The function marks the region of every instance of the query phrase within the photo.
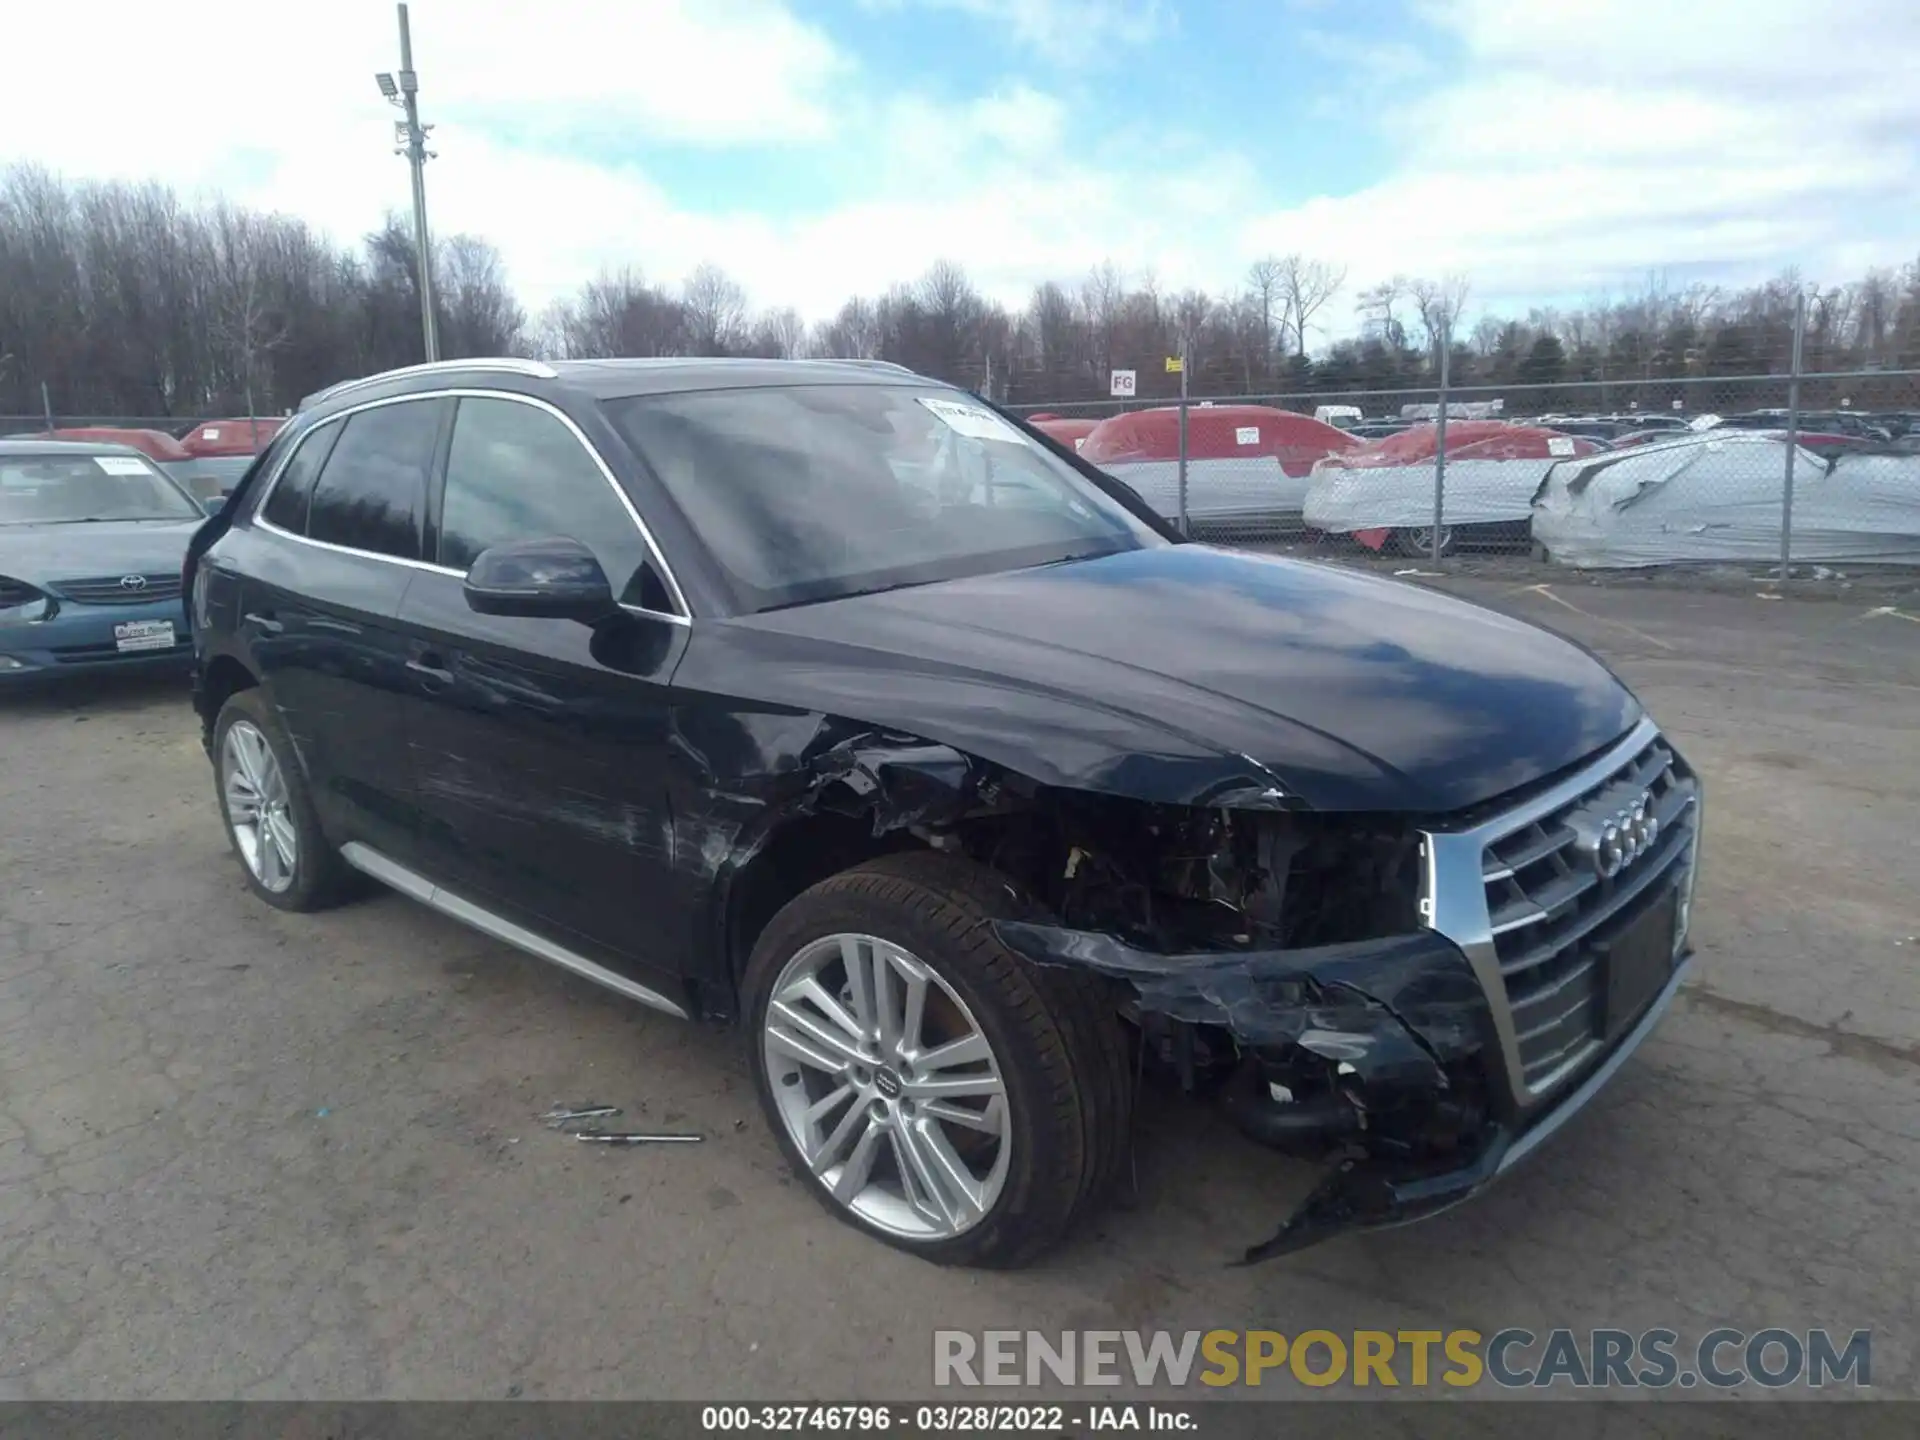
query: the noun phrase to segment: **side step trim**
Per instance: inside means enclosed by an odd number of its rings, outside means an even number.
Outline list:
[[[341,858],[358,871],[468,926],[614,992],[682,1019],[690,1018],[682,1007],[650,988],[607,969],[562,946],[449,891],[386,856],[356,841],[341,847]]]

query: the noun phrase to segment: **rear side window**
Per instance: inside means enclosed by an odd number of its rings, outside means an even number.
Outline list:
[[[464,572],[483,549],[512,540],[564,536],[589,546],[606,572],[616,595],[647,608],[667,608],[639,576],[648,556],[640,532],[593,456],[563,421],[539,407],[508,400],[466,398],[460,399],[448,456],[437,543],[437,563]]]
[[[382,555],[411,560],[420,558],[420,519],[423,511],[428,477],[448,400],[421,400],[378,406],[349,417],[312,490],[306,534],[312,539]]]
[[[262,518],[272,525],[294,534],[305,535],[307,527],[309,503],[314,482],[343,428],[338,422],[318,427],[298,442],[298,447],[282,472],[261,512]]]

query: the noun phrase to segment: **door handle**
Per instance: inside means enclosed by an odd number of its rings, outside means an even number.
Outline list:
[[[420,676],[432,688],[453,683],[454,676],[450,670],[437,663],[442,658],[432,652],[426,652],[406,662],[406,668]]]
[[[266,634],[276,635],[284,632],[285,627],[284,623],[270,616],[257,613],[249,613],[244,617],[246,622]]]

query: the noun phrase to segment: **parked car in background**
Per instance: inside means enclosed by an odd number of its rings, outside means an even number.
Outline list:
[[[1531,501],[1545,472],[1560,458],[1594,453],[1602,443],[1540,427],[1496,421],[1463,420],[1449,422],[1439,548],[1526,549]],[[1425,424],[1357,452],[1330,457],[1316,464],[1302,510],[1305,524],[1324,533],[1349,536],[1362,546],[1413,556],[1433,554],[1438,429]]]
[[[435,364],[335,388],[294,420],[195,544],[187,571],[196,645],[195,696],[224,824],[248,885],[264,904],[304,912],[341,898],[356,871],[619,994],[678,1016],[744,1024],[754,1090],[796,1179],[841,1221],[931,1262],[1019,1266],[1092,1215],[1130,1153],[1136,1069],[1152,1054],[1264,1144],[1335,1157],[1320,1184],[1250,1260],[1445,1210],[1491,1183],[1561,1130],[1647,1036],[1685,979],[1700,783],[1628,689],[1586,650],[1507,616],[1375,576],[1180,541],[1127,487],[940,381],[831,361],[684,360]]]
[[[1186,513],[1194,536],[1247,538],[1299,532],[1301,509],[1314,463],[1326,456],[1364,450],[1364,441],[1336,427],[1304,415],[1259,405],[1194,405],[1187,410]],[[1122,413],[1102,421],[1083,441],[1079,455],[1134,488],[1163,518],[1179,516],[1180,421],[1178,408],[1165,406]]]
[[[0,688],[31,678],[170,665],[182,669],[191,654],[180,581],[188,542],[206,516],[201,505],[143,454],[129,447],[79,440],[0,440]]]
[[[1077,450],[1082,448],[1086,439],[1101,422],[1095,419],[1062,417],[1055,415],[1036,415],[1028,418],[1028,424],[1070,449]]]
[[[1553,465],[1533,503],[1532,537],[1555,563],[1587,568],[1622,568],[1707,561],[1772,562],[1780,557],[1788,455],[1794,455],[1793,557],[1803,563],[1920,564],[1920,456],[1849,448],[1825,458],[1802,445],[1790,451],[1782,433],[1718,428],[1695,434]]]
[[[189,458],[175,476],[184,480],[190,490],[203,500],[218,498],[230,494],[254,458],[286,422],[281,417],[243,418],[200,421],[177,437]]]

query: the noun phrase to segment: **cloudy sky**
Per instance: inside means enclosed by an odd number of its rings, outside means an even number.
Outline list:
[[[521,295],[534,309],[608,265],[630,264],[669,282],[708,259],[736,274],[759,305],[794,304],[811,318],[952,256],[995,296],[1018,305],[1038,279],[1073,279],[1102,259],[1171,287],[1230,288],[1256,255],[1297,250],[1347,263],[1350,289],[1390,273],[1470,275],[1474,310],[1629,290],[1650,270],[1737,284],[1798,263],[1812,276],[1842,278],[1920,254],[1920,5],[1908,0],[523,0],[415,0],[410,8],[426,119],[437,124],[427,184],[436,233],[474,230],[500,245]],[[383,0],[192,0],[137,8],[72,0],[10,15],[0,106],[0,160],[34,159],[72,176],[151,177],[298,214],[349,240],[409,197],[374,72],[398,67],[394,7]]]

